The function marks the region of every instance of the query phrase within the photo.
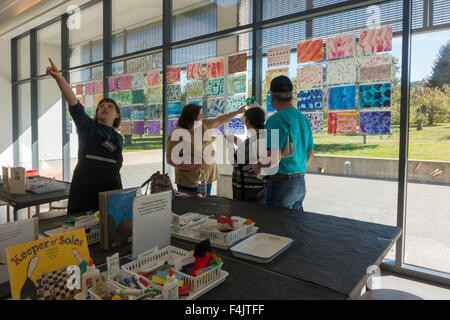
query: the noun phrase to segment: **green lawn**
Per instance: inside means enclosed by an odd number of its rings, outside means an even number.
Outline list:
[[[333,136],[326,133],[314,136],[315,153],[321,155],[334,155],[383,158],[398,158],[400,134],[399,133],[399,126],[393,126],[391,136],[367,136],[365,145],[362,136],[357,135],[353,136]],[[425,126],[422,131],[417,131],[416,126],[410,127],[409,144],[409,159],[432,160],[450,161],[450,124],[439,124],[432,126]]]
[[[398,158],[399,150],[399,126],[393,126],[391,136],[367,136],[365,145],[362,136],[356,135],[336,136],[328,135],[325,128],[325,134],[314,135],[315,153],[319,155],[335,155],[365,157],[386,158]],[[409,159],[450,161],[450,124],[438,124],[433,126],[425,126],[422,131],[417,131],[416,126],[410,127],[409,144]],[[133,152],[138,151],[162,149],[162,136],[133,136],[132,145],[125,146],[124,152]]]

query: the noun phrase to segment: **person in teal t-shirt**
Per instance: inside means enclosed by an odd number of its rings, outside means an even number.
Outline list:
[[[296,108],[292,105],[293,91],[293,86],[291,80],[285,76],[279,76],[272,80],[270,87],[270,97],[272,104],[277,111],[266,123],[268,156],[272,159],[271,163],[265,164],[258,163],[255,167],[255,171],[260,172],[261,168],[273,168],[278,166],[278,172],[271,176],[267,184],[266,199],[266,204],[270,205],[283,207],[303,212],[303,203],[306,193],[305,179],[306,167],[314,155],[314,144],[309,120]]]

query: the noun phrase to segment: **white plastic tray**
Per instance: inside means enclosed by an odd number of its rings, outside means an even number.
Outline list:
[[[217,242],[213,240],[210,239],[211,246],[213,247],[222,249],[227,250],[234,245],[240,241],[249,237],[256,234],[259,228],[257,227],[253,227],[249,234],[245,235],[241,238],[236,239],[235,241],[229,244],[225,244],[224,242]],[[172,236],[179,239],[189,241],[196,243],[200,243],[206,239],[205,237],[200,237],[196,236],[193,234],[187,235],[179,233],[176,233],[172,232]]]
[[[240,258],[260,263],[267,263],[271,261],[291,246],[294,240],[290,238],[264,233],[259,233],[245,240],[234,246],[230,249],[233,255]]]
[[[199,291],[194,292],[190,291],[188,296],[184,296],[179,298],[179,300],[195,300],[197,299],[208,292],[216,287],[225,281],[229,274],[229,273],[223,270],[221,270],[218,278],[207,286]]]

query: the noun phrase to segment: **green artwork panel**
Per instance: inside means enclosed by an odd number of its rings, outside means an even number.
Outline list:
[[[145,97],[144,90],[142,89],[138,90],[132,90],[132,104],[145,104]]]

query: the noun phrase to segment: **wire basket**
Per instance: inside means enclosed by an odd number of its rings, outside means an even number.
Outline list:
[[[150,272],[163,265],[166,261],[171,265],[175,265],[176,260],[186,258],[193,254],[189,252],[172,246],[169,246],[158,251],[154,255],[149,255],[142,259],[136,260],[124,265],[121,268],[136,274],[144,269],[148,272]],[[174,273],[180,275],[184,283],[188,285],[191,291],[196,292],[206,287],[220,277],[223,263],[222,263],[215,268],[210,270],[199,276],[194,277],[174,269]]]

